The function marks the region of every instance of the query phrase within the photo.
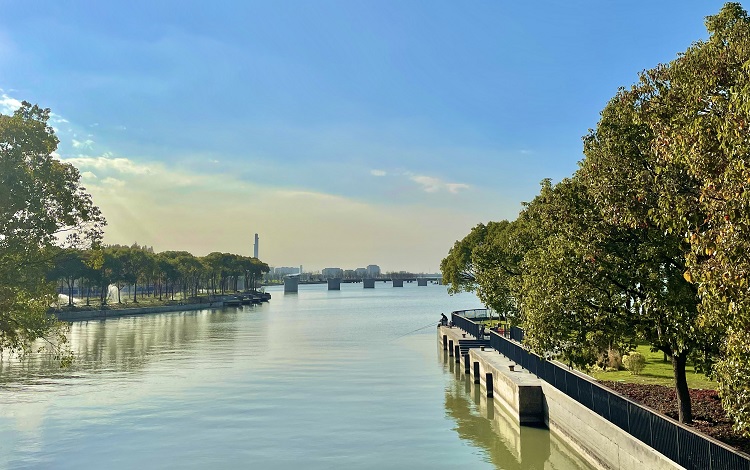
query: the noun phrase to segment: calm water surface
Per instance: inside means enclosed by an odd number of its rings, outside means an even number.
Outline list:
[[[272,288],[273,299],[266,305],[234,309],[172,313],[73,323],[70,338],[78,359],[71,369],[61,370],[45,358],[0,362],[0,468],[58,469],[205,468],[310,469],[457,469],[575,469],[588,467],[546,430],[514,427],[500,407],[487,402],[438,347],[435,328],[441,312],[482,306],[472,294],[448,296],[444,286],[406,284],[402,289],[378,282],[376,289],[363,289],[361,284],[344,284],[341,291],[327,291],[325,285],[301,286],[298,294],[287,294]]]

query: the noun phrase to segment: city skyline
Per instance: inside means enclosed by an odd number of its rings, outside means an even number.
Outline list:
[[[673,59],[693,42],[706,37],[704,17],[718,12],[724,2],[682,1],[609,3],[585,1],[544,5],[488,3],[458,6],[450,2],[385,4],[377,2],[200,3],[195,1],[116,4],[38,2],[33,8],[22,2],[3,2],[0,33],[0,113],[11,113],[23,99],[52,109],[51,123],[61,141],[56,155],[80,169],[83,183],[108,221],[104,243],[152,245],[156,251],[184,250],[200,256],[216,251],[252,255],[252,233],[263,235],[259,259],[276,266],[362,266],[375,259],[383,268],[435,273],[452,245],[478,223],[515,218],[523,204],[536,196],[542,178],[558,181],[573,174],[582,155],[581,137],[597,124],[599,112],[619,88],[637,82],[639,71]]]

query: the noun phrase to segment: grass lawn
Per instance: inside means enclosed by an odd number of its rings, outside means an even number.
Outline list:
[[[674,386],[673,373],[671,362],[663,362],[663,352],[651,352],[649,346],[641,345],[636,348],[636,351],[643,355],[646,360],[646,365],[642,372],[638,375],[632,375],[628,370],[614,371],[593,371],[587,373],[598,380],[616,381],[629,383],[665,385],[670,387]],[[696,373],[693,366],[688,364],[686,368],[686,372],[688,387],[692,389],[716,389],[717,383],[708,379],[704,374]]]
[[[640,384],[649,384],[662,385],[670,387],[674,387],[673,371],[671,362],[663,362],[663,352],[651,352],[650,347],[646,345],[640,345],[635,349],[646,358],[646,364],[642,372],[638,375],[632,375],[629,370],[609,371],[593,371],[584,372],[598,380]],[[716,390],[717,383],[708,379],[704,374],[695,372],[693,365],[689,364],[686,367],[686,376],[689,389],[705,389]],[[488,327],[494,327],[505,322],[494,320],[481,322]]]

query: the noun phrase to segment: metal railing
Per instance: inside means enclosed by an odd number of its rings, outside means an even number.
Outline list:
[[[520,344],[510,340],[493,331],[490,334],[490,346],[499,352],[578,402],[688,470],[750,470],[750,456],[736,451],[729,446],[708,436],[698,433],[690,428],[626,398],[577,373],[561,364],[547,360],[527,350]],[[511,337],[523,338],[523,328],[511,327]],[[466,318],[462,318],[463,322],[474,323]],[[460,316],[455,314],[454,325]]]
[[[472,335],[478,339],[480,334],[480,326],[476,323],[460,315],[453,311],[451,315],[451,320],[453,325],[463,330],[468,334]]]
[[[453,311],[452,314],[454,315],[458,315],[464,318],[472,320],[488,320],[499,319],[498,313],[491,309],[484,308],[480,309],[473,309]]]

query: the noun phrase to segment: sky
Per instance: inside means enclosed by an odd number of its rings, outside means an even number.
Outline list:
[[[707,37],[703,18],[719,11],[724,2],[710,1],[438,1],[178,1],[80,2],[0,0],[0,113],[9,114],[23,99],[52,110],[51,122],[59,138],[58,158],[79,168],[81,180],[107,219],[105,243],[152,245],[156,251],[186,250],[200,257],[216,250],[252,256],[254,233],[260,234],[259,258],[272,266],[303,266],[307,272],[333,266],[350,269],[376,263],[385,271],[435,272],[453,244],[478,223],[516,218],[524,202],[534,198],[544,177],[557,181],[572,175],[582,157],[582,136],[596,126],[601,110],[620,87],[636,83],[640,71],[671,60],[692,43]]]

